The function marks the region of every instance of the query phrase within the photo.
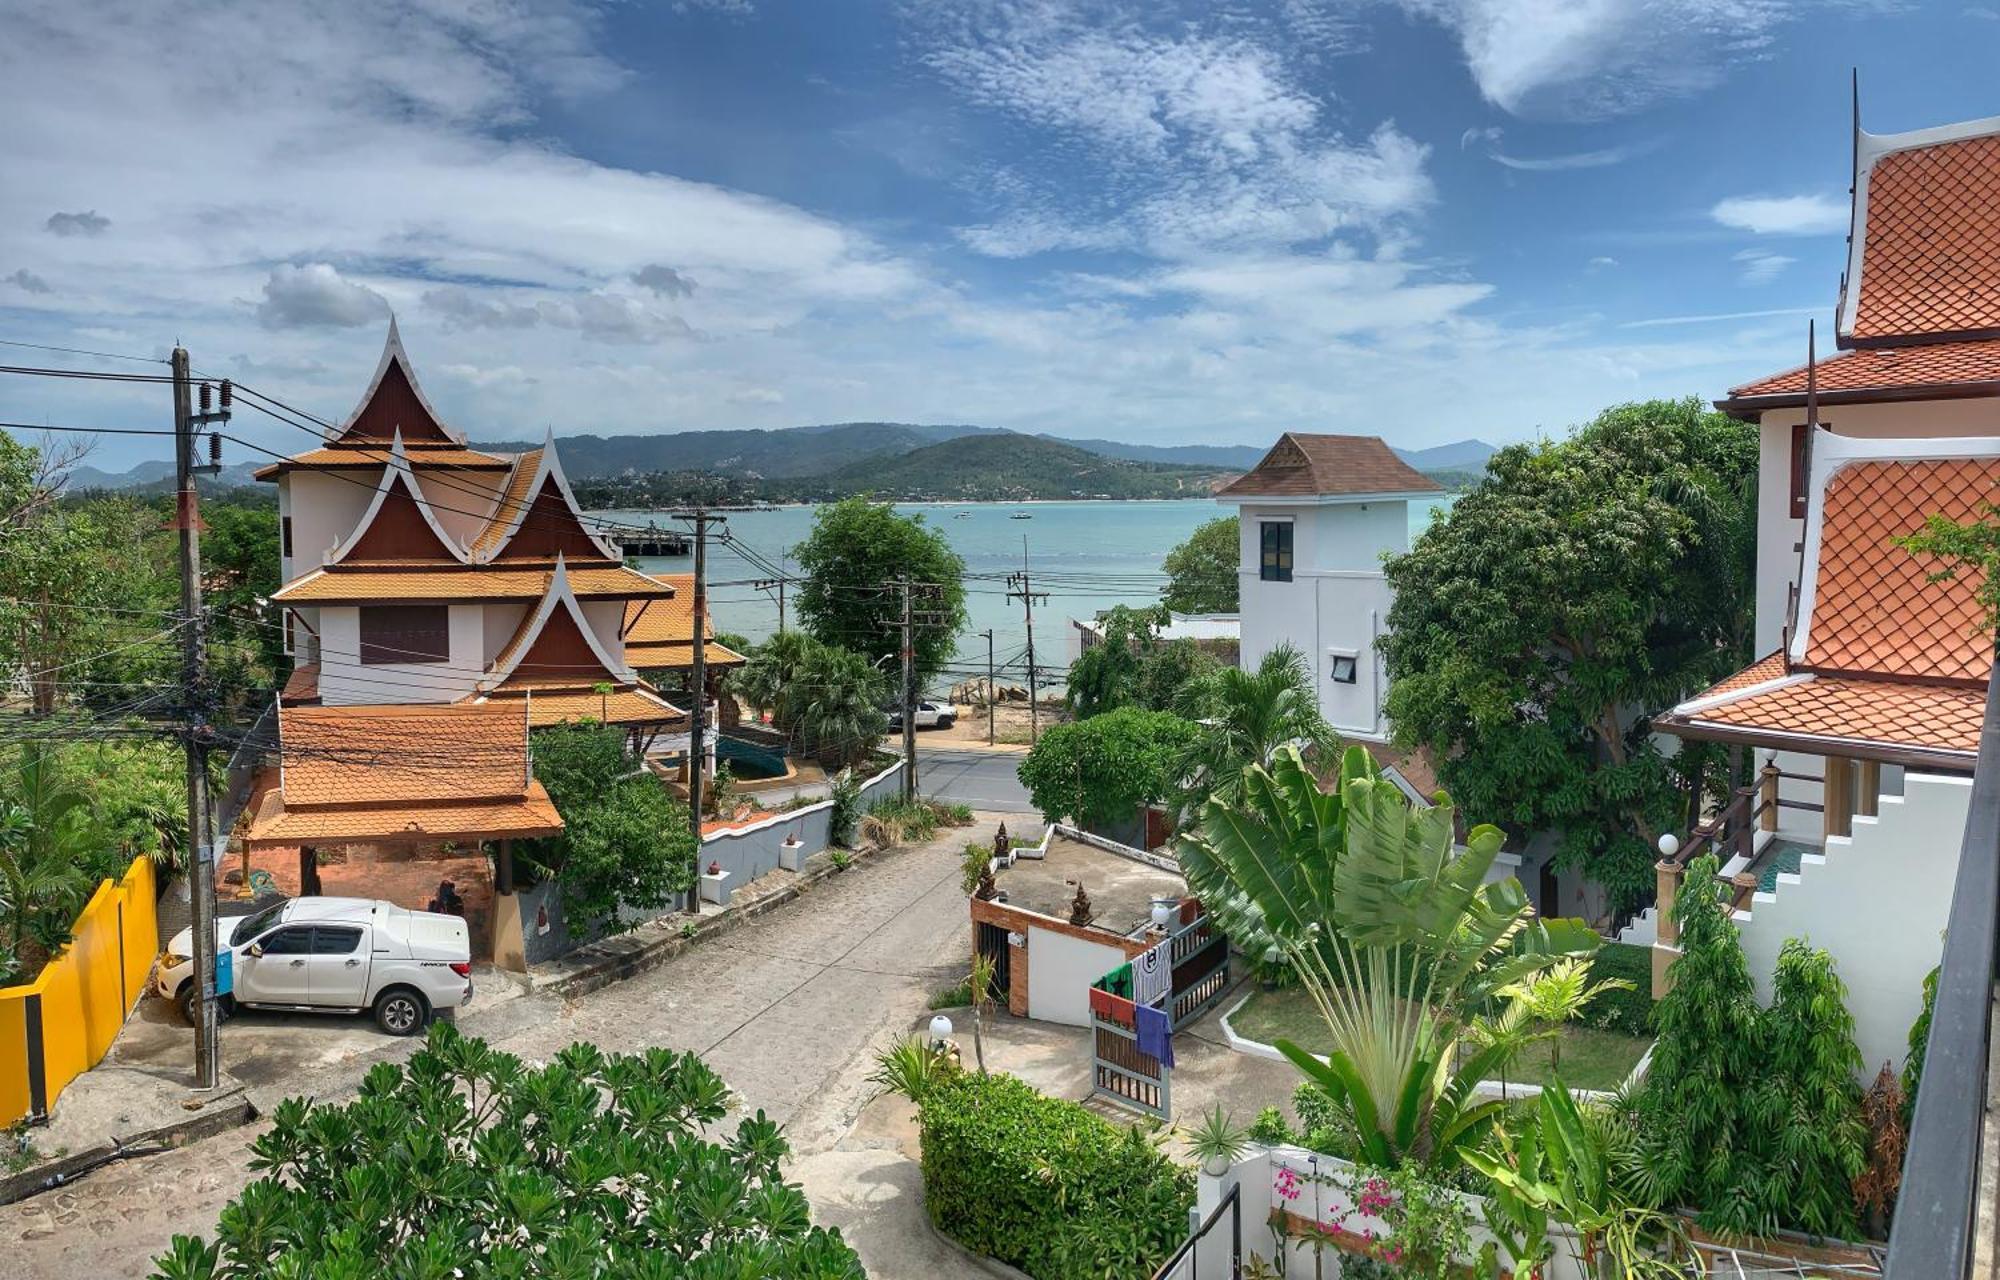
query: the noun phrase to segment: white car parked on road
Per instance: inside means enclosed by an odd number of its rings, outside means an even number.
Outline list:
[[[916,703],[914,723],[917,728],[951,728],[956,719],[956,708],[950,703],[941,704],[926,700]],[[885,710],[890,731],[900,730],[902,723],[902,706],[896,703]]]
[[[473,996],[467,923],[458,916],[413,911],[382,901],[334,897],[307,897],[280,901],[248,915],[217,920],[218,982],[225,962],[229,966],[228,997],[219,1008],[259,1008],[318,1011],[371,1011],[381,1029],[393,1035],[410,1035],[422,1029],[433,1010],[467,1005]],[[172,939],[158,967],[155,989],[193,1022],[195,990],[191,930],[183,930]]]

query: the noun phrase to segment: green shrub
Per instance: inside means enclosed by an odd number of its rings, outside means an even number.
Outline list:
[[[1634,983],[1632,990],[1610,989],[1602,991],[1588,1003],[1582,1016],[1584,1025],[1634,1036],[1650,1036],[1654,1001],[1652,997],[1652,948],[1608,941],[1594,953],[1591,974],[1593,980],[1623,979]]]
[[[840,771],[831,781],[828,794],[832,804],[829,816],[829,842],[843,848],[852,847],[861,811],[861,784],[851,769]]]
[[[1250,1138],[1255,1142],[1265,1146],[1289,1145],[1295,1142],[1295,1136],[1279,1108],[1275,1106],[1265,1106],[1258,1114],[1249,1129]]]
[[[971,986],[969,980],[933,993],[928,1002],[928,1008],[934,1010],[966,1007],[971,1004]]]
[[[1074,1102],[1046,1097],[1012,1076],[967,1074],[939,1085],[926,1098],[920,1113],[923,1182],[927,1209],[938,1228],[978,1254],[1018,1267],[1036,1280],[1080,1280],[1151,1274],[1185,1238],[1194,1197],[1192,1170],[1175,1165],[1138,1131],[1115,1125]]]

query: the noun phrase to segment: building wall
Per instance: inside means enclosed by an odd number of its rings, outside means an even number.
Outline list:
[[[1797,581],[1804,522],[1790,517],[1792,426],[1806,421],[1804,408],[1767,411],[1760,416],[1759,527],[1755,646],[1760,657],[1779,648],[1786,619],[1788,591]],[[1819,415],[1837,434],[1876,438],[2000,435],[2000,397],[1883,404],[1823,406]]]
[[[485,632],[482,605],[450,605],[449,610],[449,657],[445,663],[360,664],[359,607],[327,607],[320,610],[322,661],[320,692],[325,705],[446,702],[459,700],[473,692],[483,666]]]
[[[431,470],[415,472],[417,484],[441,526],[463,545],[469,545],[485,526],[509,473],[503,471]]]
[[[525,602],[486,603],[483,607],[483,636],[481,666],[488,666],[518,631],[532,606]]]
[[[351,535],[369,506],[382,474],[381,470],[324,472],[290,472],[280,486],[286,505],[280,512],[293,518],[293,559],[284,566],[286,581],[320,566],[336,542]]]
[[[1393,596],[1382,570],[1382,558],[1408,549],[1408,504],[1402,500],[1328,504],[1247,504],[1241,508],[1239,588],[1242,635],[1240,665],[1252,669],[1274,648],[1288,643],[1308,657],[1322,714],[1345,736],[1380,740],[1387,732],[1381,710],[1387,689],[1375,643],[1385,629]],[[1294,527],[1294,568],[1291,582],[1267,582],[1260,577],[1261,522],[1289,519]],[[1354,657],[1357,677],[1351,685],[1332,680],[1336,657]]]
[[[582,603],[583,614],[598,642],[614,662],[623,663],[624,645],[622,634],[625,605],[623,600],[587,601]]]

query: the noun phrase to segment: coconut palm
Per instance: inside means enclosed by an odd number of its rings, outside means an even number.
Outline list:
[[[1501,1104],[1475,1102],[1473,1088],[1519,1050],[1511,1043],[1490,1045],[1457,1060],[1472,1016],[1503,988],[1546,969],[1562,956],[1590,952],[1599,939],[1579,921],[1537,921],[1517,881],[1485,879],[1503,840],[1497,827],[1475,826],[1461,849],[1453,846],[1454,811],[1447,797],[1433,807],[1416,810],[1358,746],[1343,752],[1337,787],[1323,792],[1296,747],[1283,746],[1267,765],[1244,768],[1236,794],[1213,795],[1202,807],[1198,829],[1184,836],[1177,849],[1190,884],[1236,945],[1253,954],[1273,946],[1290,961],[1328,1028],[1333,1051],[1325,1062],[1283,1039],[1277,1047],[1354,1120],[1365,1161],[1383,1166],[1454,1161],[1456,1149],[1481,1138]]]
[[[1209,793],[1233,794],[1245,766],[1267,763],[1281,746],[1294,745],[1310,758],[1329,757],[1339,740],[1319,711],[1310,670],[1301,652],[1287,644],[1268,651],[1253,672],[1232,666],[1215,668],[1187,684],[1177,698],[1176,711],[1204,726],[1183,763],[1190,809]]]
[[[68,940],[70,926],[93,886],[85,865],[92,842],[88,795],[61,775],[50,752],[37,744],[24,745],[8,798],[0,802],[0,920],[7,924],[7,955],[0,958],[10,969],[25,963],[24,944],[31,942],[50,954]]]
[[[831,646],[814,645],[780,697],[796,741],[829,769],[846,768],[863,761],[875,747],[887,727],[881,705],[887,690],[885,678],[859,653]]]
[[[786,692],[796,683],[799,673],[821,646],[809,636],[800,631],[785,631],[772,636],[750,653],[745,664],[727,678],[727,690],[755,707],[772,712],[774,728],[789,732],[790,720],[786,706]]]

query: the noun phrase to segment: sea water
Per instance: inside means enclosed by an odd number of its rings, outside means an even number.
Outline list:
[[[1036,594],[1033,623],[1037,666],[1060,672],[1075,650],[1073,619],[1087,620],[1117,604],[1140,606],[1156,603],[1166,581],[1163,558],[1203,523],[1236,510],[1208,499],[1153,501],[1050,501],[1019,503],[900,503],[894,508],[938,530],[965,561],[968,623],[960,635],[953,679],[983,671],[987,657],[986,629],[993,631],[993,651],[1004,681],[1021,683],[1028,633],[1022,601],[1008,598],[1007,575],[1025,570]],[[717,629],[760,641],[778,629],[776,589],[759,589],[753,583],[771,576],[726,542],[712,542],[707,560],[711,611]],[[816,506],[797,505],[727,513],[726,533],[749,550],[795,574],[794,547],[811,532]],[[618,524],[680,528],[677,522],[631,510],[595,513]],[[637,558],[641,570],[663,573],[691,573],[692,556]],[[1412,537],[1428,524],[1433,503],[1411,503]]]

